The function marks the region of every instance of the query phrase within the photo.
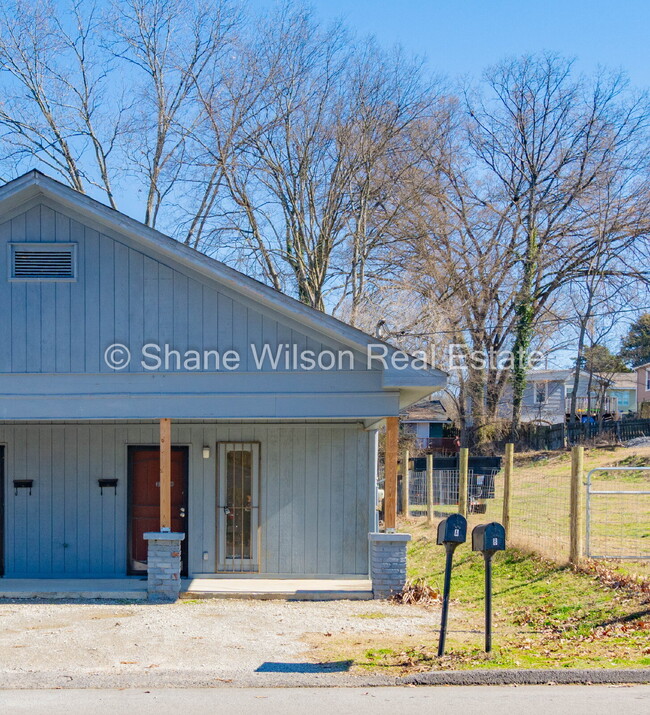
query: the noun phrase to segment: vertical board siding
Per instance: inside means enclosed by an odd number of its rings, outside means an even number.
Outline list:
[[[0,301],[12,309],[0,311],[0,335],[11,335],[11,344],[0,346],[0,373],[29,373],[112,372],[103,359],[105,348],[116,342],[125,343],[138,354],[145,343],[167,344],[178,350],[235,349],[241,356],[240,370],[255,370],[250,344],[255,344],[259,352],[266,341],[273,347],[295,343],[302,349],[344,349],[334,341],[328,347],[296,327],[295,323],[261,304],[252,304],[215,281],[198,276],[189,269],[146,253],[128,239],[102,233],[45,204],[38,204],[0,224]],[[9,242],[71,242],[77,244],[77,279],[71,282],[9,281]],[[134,359],[127,371],[143,372],[139,359]],[[363,356],[358,355],[356,367],[365,368]],[[283,359],[277,369],[285,370]]]
[[[217,547],[216,520],[217,443],[229,441],[260,442],[260,573],[305,575],[368,574],[367,536],[370,510],[368,500],[372,490],[372,434],[357,425],[203,424],[172,424],[173,444],[189,446],[188,513],[189,574],[207,574],[215,572]],[[127,540],[127,445],[153,445],[160,439],[157,424],[66,424],[0,425],[0,442],[6,446],[5,505],[5,575],[16,577],[105,577],[125,575]],[[33,495],[22,489],[14,494],[13,479],[34,479]],[[101,495],[97,479],[118,478],[117,491],[106,489]],[[210,459],[203,459],[202,447],[210,447]]]

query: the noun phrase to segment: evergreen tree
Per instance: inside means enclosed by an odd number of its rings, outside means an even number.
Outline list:
[[[612,353],[606,346],[596,344],[584,349],[582,364],[584,369],[591,374],[613,374],[619,372],[630,372],[621,357]]]
[[[650,362],[650,313],[646,313],[642,315],[631,325],[627,335],[623,340],[621,349],[619,354],[622,360],[631,366],[635,366]]]

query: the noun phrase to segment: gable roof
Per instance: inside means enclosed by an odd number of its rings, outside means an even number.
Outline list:
[[[366,354],[370,345],[385,345],[388,357],[397,352],[396,348],[355,328],[332,316],[317,310],[277,290],[146,225],[36,170],[32,170],[0,187],[0,216],[35,198],[45,197],[137,242],[228,287],[235,292],[257,302],[261,302],[276,311],[328,337]],[[410,364],[404,369],[395,369],[390,365],[382,371],[384,388],[398,388],[402,394],[402,404],[409,404],[446,384],[446,373],[431,367],[425,371]]]

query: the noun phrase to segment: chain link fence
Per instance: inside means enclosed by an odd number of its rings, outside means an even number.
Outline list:
[[[434,516],[443,517],[458,511],[460,476],[459,469],[434,469],[432,475],[432,497],[431,502],[434,509]],[[479,472],[469,468],[467,486],[467,501],[469,513],[481,514],[486,513],[488,501],[494,499],[498,470],[492,469]],[[409,516],[427,516],[428,500],[427,472],[423,470],[409,470]],[[398,504],[402,504],[400,484]]]

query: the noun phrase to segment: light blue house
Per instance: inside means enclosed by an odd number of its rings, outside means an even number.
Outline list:
[[[35,171],[0,188],[0,460],[0,550],[4,578],[116,578],[148,571],[147,532],[178,536],[171,549],[180,547],[181,572],[189,577],[369,577],[369,532],[376,532],[375,489],[377,433],[385,418],[445,385],[445,374],[417,366],[411,359],[394,365],[395,351],[352,327],[310,308],[115,211]],[[159,450],[162,420],[171,419],[171,495],[166,495]],[[170,499],[171,524],[162,525],[161,493]]]

